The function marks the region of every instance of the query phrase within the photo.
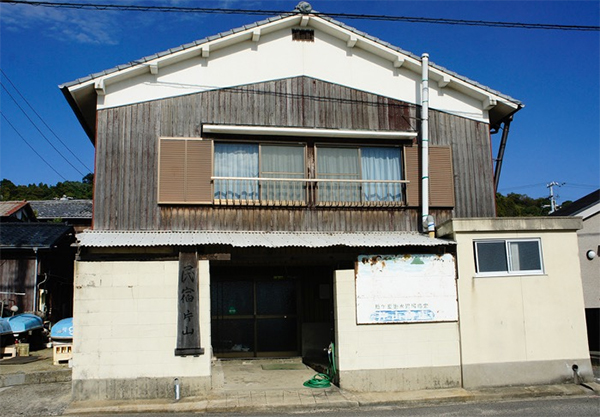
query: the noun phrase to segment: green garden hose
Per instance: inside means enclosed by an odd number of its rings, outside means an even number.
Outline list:
[[[329,366],[326,374],[322,373],[316,373],[312,379],[306,381],[303,385],[310,388],[325,388],[330,387],[334,379],[337,372],[335,361],[335,357],[334,346],[333,342],[329,344],[328,350]]]

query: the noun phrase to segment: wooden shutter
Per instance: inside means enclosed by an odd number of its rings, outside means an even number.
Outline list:
[[[189,140],[187,143],[187,154],[186,200],[187,202],[204,203],[212,203],[213,199],[211,182],[212,170],[212,141],[208,140]]]
[[[164,139],[160,138],[159,161],[158,198],[158,203],[173,202],[185,202],[185,169],[186,147],[186,141],[182,139],[175,140],[173,139]]]
[[[410,182],[406,185],[406,202],[408,206],[415,207],[421,205],[421,195],[420,191],[421,185],[421,176],[419,152],[419,148],[416,146],[412,146],[408,147],[404,147],[404,156],[405,172],[406,174],[405,179]]]
[[[212,189],[211,185],[212,165],[212,141],[208,140],[181,138],[160,138],[158,186],[158,203],[165,203],[181,204],[190,203],[212,203]]]
[[[429,149],[429,203],[430,207],[454,207],[455,203],[454,192],[454,177],[452,165],[452,155],[450,147],[433,147],[432,145]],[[406,197],[407,205],[411,207],[416,207],[421,205],[421,161],[419,147],[416,146],[404,147],[404,158],[406,179],[410,181],[406,188]]]
[[[430,206],[435,207],[454,207],[455,203],[454,188],[454,178],[452,162],[452,155],[450,147],[430,147],[429,158],[430,156],[429,167],[430,173],[429,192]]]

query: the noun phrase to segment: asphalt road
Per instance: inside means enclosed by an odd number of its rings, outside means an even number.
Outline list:
[[[0,388],[0,416],[4,417],[23,416],[31,417],[54,416],[60,416],[70,403],[71,393],[71,382],[65,382],[61,383],[36,384],[28,385],[22,385]]]
[[[297,412],[284,414],[279,413],[266,415],[270,417],[289,416],[299,417],[306,416],[318,417],[322,415],[328,417],[399,417],[406,416],[423,417],[446,416],[466,417],[477,416],[494,417],[498,416],[531,417],[600,417],[600,396],[591,397],[536,399],[524,401],[509,401],[490,403],[476,403],[448,404],[429,407],[425,406],[416,408],[389,407],[363,408],[356,410],[333,410],[302,413]],[[186,413],[168,414],[133,414],[135,416],[162,417],[189,417],[201,415],[207,417],[224,417],[224,414],[190,414]],[[241,413],[229,415],[239,417],[263,417],[266,413],[256,414]],[[132,414],[105,414],[101,416],[122,417],[131,417]],[[88,417],[101,417],[99,415],[87,416]]]

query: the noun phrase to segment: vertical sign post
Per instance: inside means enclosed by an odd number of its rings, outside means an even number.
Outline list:
[[[199,289],[198,258],[196,252],[180,252],[179,257],[178,292],[177,346],[175,350],[175,356],[184,356],[191,355],[196,356],[204,354],[204,350],[200,345]]]

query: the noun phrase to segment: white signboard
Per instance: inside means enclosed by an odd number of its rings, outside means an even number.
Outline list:
[[[414,255],[359,255],[356,272],[357,324],[457,321],[458,317],[455,263],[452,255],[448,254],[440,255],[428,254]]]

